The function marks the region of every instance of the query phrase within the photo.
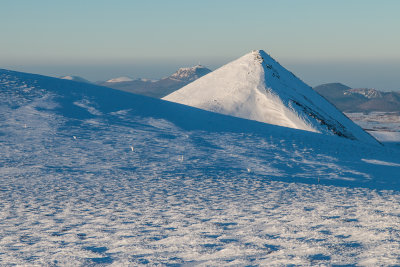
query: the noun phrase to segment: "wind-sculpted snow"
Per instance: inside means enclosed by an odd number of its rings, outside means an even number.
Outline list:
[[[363,265],[400,265],[400,236],[399,151],[335,137],[240,119],[163,101],[130,94],[92,85],[2,70],[0,76],[0,265],[72,265],[85,266],[95,264],[122,266],[155,265],[300,265],[358,264]]]

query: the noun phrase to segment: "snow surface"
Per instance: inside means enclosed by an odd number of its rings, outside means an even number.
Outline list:
[[[0,265],[46,266],[73,265],[86,266],[96,264],[121,266],[160,265],[197,265],[204,266],[243,265],[400,265],[400,151],[341,138],[231,117],[186,106],[88,84],[77,83],[36,75],[0,70]]]
[[[109,83],[127,82],[133,81],[133,79],[125,76],[123,76],[121,77],[115,78],[107,80],[106,82]]]
[[[240,58],[227,64],[211,73],[166,96],[162,99],[219,113],[291,128],[333,135],[337,135],[351,139],[355,139],[365,142],[377,144],[376,140],[345,116],[331,104],[293,74],[283,67],[262,50],[258,50],[247,54]]]

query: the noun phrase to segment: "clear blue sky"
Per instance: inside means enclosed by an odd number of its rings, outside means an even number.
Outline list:
[[[327,82],[342,82],[354,87],[374,87],[387,90],[400,90],[400,1],[392,0],[372,1],[364,0],[330,1],[312,0],[294,1],[276,0],[270,1],[240,0],[157,0],[130,1],[126,0],[34,0],[0,0],[0,67],[50,75],[80,75],[91,80],[100,80],[123,75],[134,77],[157,78],[169,75],[178,67],[194,65],[198,63],[216,68],[254,49],[263,49],[310,85]]]

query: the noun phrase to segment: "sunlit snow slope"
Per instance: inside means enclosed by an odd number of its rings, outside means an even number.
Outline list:
[[[262,50],[257,50],[229,63],[209,74],[168,95],[162,99],[215,112],[287,127],[349,138],[371,143],[378,143],[375,139],[346,117],[331,104],[293,74],[283,67]]]
[[[96,264],[120,266],[179,265],[219,266],[228,265],[396,265],[400,265],[400,151],[337,137],[262,123],[219,114],[165,101],[131,94],[93,85],[0,69],[0,266],[89,266]]]

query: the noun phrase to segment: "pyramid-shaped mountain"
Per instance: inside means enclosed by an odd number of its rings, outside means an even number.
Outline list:
[[[368,143],[378,143],[375,139],[354,123],[335,107],[292,73],[283,67],[262,50],[255,50],[236,60],[229,63],[163,98],[165,100],[191,106],[210,111],[276,125],[331,135],[335,135]]]

